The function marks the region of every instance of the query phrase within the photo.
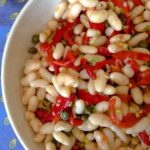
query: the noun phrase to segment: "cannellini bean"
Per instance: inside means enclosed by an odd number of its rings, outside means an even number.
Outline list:
[[[72,130],[72,126],[67,122],[63,121],[61,121],[57,122],[54,126],[54,131],[57,132],[63,131],[66,132],[70,132]]]
[[[43,88],[39,88],[37,92],[37,97],[39,100],[43,100],[45,98],[46,90]]]
[[[46,91],[51,95],[54,97],[57,97],[59,95],[57,91],[53,85],[50,85],[46,87]]]
[[[35,118],[33,118],[30,122],[30,126],[31,126],[34,132],[38,133],[42,125],[42,124],[39,119]]]
[[[52,103],[55,103],[55,99],[57,99],[49,94],[47,94],[46,93],[45,98]]]
[[[148,34],[146,33],[141,33],[134,36],[134,37],[129,40],[128,44],[133,47],[134,46],[138,45],[139,42],[143,40],[146,40],[148,38]]]
[[[111,53],[116,53],[122,51],[123,49],[127,49],[128,45],[125,43],[120,43],[122,42],[118,43],[112,43],[108,45],[108,51]]]
[[[108,17],[108,13],[104,8],[103,10],[95,11],[93,11],[89,17],[89,20],[94,23],[100,23],[104,22],[107,18]]]
[[[150,14],[150,10],[145,10],[143,14],[144,18],[146,21],[150,21],[150,16],[149,18]]]
[[[80,79],[79,81],[79,85],[78,88],[81,89],[87,89],[88,83],[85,81]]]
[[[126,65],[122,68],[122,72],[129,78],[132,78],[134,76],[134,72],[130,65],[126,64],[128,65]]]
[[[52,122],[48,122],[44,124],[43,124],[41,128],[40,129],[40,133],[43,134],[52,134],[53,133],[54,125]]]
[[[143,15],[139,15],[141,16],[137,16],[137,17],[133,19],[133,23],[136,25],[140,23],[144,22],[144,19]]]
[[[144,131],[149,125],[150,121],[148,117],[143,117],[140,121],[133,126],[133,127],[125,129],[125,132],[128,134],[135,134],[133,133],[138,134],[140,132]]]
[[[47,134],[49,135],[46,135],[44,142],[45,146],[49,141],[50,143],[53,139],[53,135],[51,134]]]
[[[123,102],[122,101],[121,107],[122,115],[125,116],[128,114],[129,110],[129,108],[127,104]]]
[[[67,8],[67,2],[65,1],[61,1],[57,6],[54,13],[54,17],[59,20],[62,16]]]
[[[146,3],[145,7],[150,10],[150,1],[148,0]]]
[[[34,60],[30,62],[25,65],[24,73],[27,74],[30,72],[35,71],[39,69],[40,69],[41,65],[41,63],[39,61],[35,60]]]
[[[99,36],[101,35],[100,31],[95,29],[88,29],[87,32],[86,36],[88,37],[92,37]]]
[[[130,10],[132,10],[134,6],[134,4],[132,0],[127,0],[127,2],[130,8]]]
[[[150,26],[150,22],[144,22],[142,23],[141,23],[135,26],[135,31],[140,32],[145,32],[146,31],[146,27],[149,26]]]
[[[35,114],[33,112],[27,111],[25,113],[25,117],[27,121],[29,121],[33,120],[34,117],[35,119]]]
[[[135,103],[139,104],[140,106],[143,102],[143,94],[140,88],[139,87],[135,87],[131,89],[131,95]]]
[[[115,87],[111,85],[107,85],[104,90],[103,93],[107,95],[114,95],[116,92],[116,88]]]
[[[94,131],[94,136],[98,146],[101,150],[109,150],[109,145],[107,139],[104,134],[99,131]]]
[[[107,19],[112,28],[113,28],[118,31],[122,30],[122,23],[118,16],[117,16],[115,12],[110,10],[109,13],[108,18]]]
[[[94,81],[95,90],[98,92],[101,92],[105,89],[107,81],[105,72],[103,70],[99,70],[97,73],[97,77]]]
[[[127,86],[117,86],[116,88],[116,92],[117,94],[128,95],[129,87]]]
[[[87,84],[88,91],[89,93],[94,95],[96,93],[94,85],[94,83],[93,79],[89,79],[88,86]]]
[[[38,79],[33,81],[30,83],[30,85],[31,87],[36,88],[44,88],[50,83],[46,80],[42,79]]]
[[[56,30],[58,26],[58,22],[55,20],[50,20],[48,23],[49,29],[53,31],[57,31]]]
[[[76,70],[69,68],[67,69],[67,73],[72,74],[74,76],[79,77],[79,74]]]
[[[98,128],[98,126],[94,125],[88,120],[86,121],[81,125],[77,127],[79,128],[79,129],[83,131],[89,132],[94,130]]]
[[[88,150],[98,150],[97,146],[95,142],[87,142],[85,145],[85,149]]]
[[[118,34],[110,38],[110,42],[112,43],[119,42],[124,42],[128,41],[131,37],[131,35],[129,34]]]
[[[39,133],[34,137],[34,141],[38,143],[43,141],[45,137],[45,135]]]
[[[38,107],[38,100],[36,96],[32,96],[29,100],[28,107],[28,111],[35,112]]]
[[[68,146],[64,145],[61,145],[60,150],[71,150],[76,141],[75,137],[74,136],[70,136],[69,138],[70,140],[70,144]]]
[[[107,7],[107,3],[104,1],[100,1],[96,7],[96,10],[100,10],[108,8]]]
[[[150,54],[150,51],[148,49],[139,47],[136,47],[132,49],[133,51],[140,52],[147,54]]]
[[[57,141],[62,144],[67,146],[70,145],[70,140],[68,136],[62,132],[53,132],[53,136],[55,139]]]
[[[81,79],[89,79],[90,78],[86,70],[84,69],[80,71],[79,75]]]
[[[72,132],[76,139],[80,141],[80,142],[84,142],[85,136],[84,132],[79,129],[76,127],[72,130]]]
[[[50,82],[51,82],[52,75],[48,70],[44,68],[40,68],[39,71],[39,73],[40,77]]]
[[[48,150],[56,150],[56,145],[54,143],[50,142],[48,142],[47,144],[46,142],[45,149]]]
[[[99,102],[99,103],[95,105],[95,111],[98,112],[102,113],[107,111],[109,107],[109,102],[103,101],[101,102]]]
[[[79,25],[75,26],[74,30],[74,34],[78,35],[81,34],[82,30],[83,31],[84,26],[81,24],[77,24]]]
[[[110,74],[110,78],[111,80],[119,85],[128,85],[129,83],[129,79],[123,74],[118,72],[114,72]]]
[[[149,104],[150,104],[150,89],[147,89],[144,94],[144,103]]]
[[[64,47],[62,43],[58,43],[55,48],[53,54],[54,59],[59,60],[62,56],[63,58],[64,51]]]
[[[83,45],[79,47],[80,52],[87,54],[93,54],[97,53],[98,49],[96,47],[92,46]]]
[[[54,71],[54,66],[52,65],[51,64],[48,68],[48,69],[50,72],[54,72],[55,70]]]
[[[89,141],[93,141],[94,140],[94,136],[93,133],[87,133],[86,136]]]
[[[79,15],[82,10],[82,5],[81,4],[77,2],[77,3],[72,4],[70,8],[68,9],[67,13],[67,17],[68,21],[73,22]]]
[[[80,14],[80,20],[83,25],[87,28],[90,28],[90,25],[88,19],[86,15],[82,14],[81,16]]]
[[[105,31],[106,36],[111,36],[114,31],[115,30],[111,27],[107,27]]]
[[[144,6],[140,5],[135,7],[134,8],[131,12],[131,17],[132,19],[136,17],[141,14],[144,10]]]
[[[75,38],[75,42],[79,45],[82,45],[82,37],[80,36],[76,36]]]
[[[81,99],[77,100],[75,102],[74,108],[75,114],[82,114],[84,112],[85,106],[85,102]]]
[[[36,73],[34,72],[32,72],[28,74],[21,80],[21,85],[24,86],[29,86],[31,81],[35,80],[36,78]]]
[[[140,71],[143,72],[149,69],[149,67],[145,65],[141,65],[139,68]]]
[[[87,7],[92,8],[97,6],[98,2],[98,0],[79,0],[80,3],[85,7]]]
[[[39,35],[39,41],[42,43],[46,42],[47,38],[47,34],[43,32],[42,31]]]
[[[91,38],[90,37],[89,44],[90,45],[95,46],[95,47],[104,45],[107,41],[107,40],[106,36],[99,36]]]

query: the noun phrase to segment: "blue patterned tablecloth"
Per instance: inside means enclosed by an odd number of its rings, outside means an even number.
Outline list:
[[[24,6],[27,1],[28,0],[0,0],[0,65],[1,67],[1,63],[4,46],[6,40],[9,33],[11,27],[14,21],[22,7]],[[10,124],[4,107],[3,100],[1,92],[1,86],[0,89],[0,150],[23,150],[23,148],[17,138],[12,129]]]

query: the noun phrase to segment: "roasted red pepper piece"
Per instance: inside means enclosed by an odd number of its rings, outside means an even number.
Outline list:
[[[57,66],[59,65],[53,64],[54,70],[55,75],[58,75],[60,73],[59,68],[61,67]]]
[[[140,119],[141,118],[136,118],[136,116],[134,114],[130,113],[129,113],[125,116],[124,116],[122,121],[118,121],[116,117],[116,113],[115,108],[116,99],[114,98],[115,99],[111,99],[109,102],[109,115],[112,122],[113,123],[119,127],[124,128],[129,128],[135,125]]]
[[[145,105],[142,112],[141,117],[144,117],[148,115],[149,112],[150,114],[150,104],[146,105]]]
[[[44,52],[47,52],[52,51],[52,44],[50,44],[46,42],[45,43],[41,43],[40,46],[40,50]]]
[[[139,66],[137,62],[133,59],[129,59],[127,62],[131,67],[133,69],[134,73],[138,73],[139,71]]]
[[[61,67],[69,67],[71,65],[71,61],[61,60],[56,60],[58,61],[53,61],[53,65],[54,64]]]
[[[90,77],[94,79],[96,79],[96,75],[94,71],[92,66],[89,65],[86,59],[82,58],[81,61],[81,65],[83,65],[83,67],[87,72]]]
[[[116,60],[112,58],[112,59],[105,60],[97,63],[95,64],[97,65],[93,66],[93,70],[97,70],[102,69],[106,67],[106,65],[110,65],[114,64]]]
[[[94,105],[102,101],[108,101],[109,99],[109,97],[105,95],[99,94],[92,95],[88,92],[84,90],[78,90],[77,92],[77,96],[79,99],[83,99],[85,101],[86,105]]]
[[[89,37],[88,38],[86,34],[84,34],[84,36],[82,38],[82,45],[88,45]]]
[[[135,32],[133,23],[131,18],[129,17],[127,17],[126,20],[126,27],[124,31],[126,34],[134,34]]]
[[[132,100],[132,99],[131,95],[127,95],[119,94],[118,95],[122,101],[126,103],[130,103]]]
[[[142,1],[140,0],[133,0],[133,2],[135,6],[139,5],[143,5]]]
[[[104,56],[110,56],[113,55],[109,52],[107,47],[99,47],[98,49],[98,53]]]
[[[74,94],[73,96],[72,94],[69,98],[65,98],[61,96],[58,96],[55,103],[52,107],[52,115],[54,116],[58,115],[63,111],[70,108],[70,104],[72,104],[74,102],[75,98]]]
[[[122,60],[122,61],[128,58],[136,59],[144,61],[149,61],[150,59],[150,55],[148,54],[143,53],[139,52],[131,51],[121,51],[123,52],[119,52],[114,54],[113,55],[114,58]]]
[[[137,77],[138,81],[138,85],[148,85],[146,86],[150,85],[150,69],[147,70],[138,74]]]
[[[145,145],[150,146],[150,139],[147,133],[145,132],[147,131],[142,131],[144,132],[140,132],[139,135],[139,136],[141,140]]]
[[[71,125],[75,126],[79,126],[84,122],[80,119],[75,118],[73,113],[71,112],[70,114],[69,121]]]
[[[95,23],[89,22],[90,24],[90,28],[93,29],[99,30],[102,34],[103,32],[104,34],[106,27],[105,23]]]
[[[73,64],[78,56],[79,52],[79,50],[75,50],[74,52],[70,50],[69,49],[64,59],[72,62]]]

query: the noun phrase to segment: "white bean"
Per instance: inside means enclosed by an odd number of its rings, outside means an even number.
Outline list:
[[[88,83],[85,81],[80,79],[79,81],[79,85],[78,88],[81,89],[87,89]]]
[[[68,0],[68,2],[72,4],[73,3],[75,3],[79,1],[77,0]]]
[[[128,113],[129,112],[129,108],[127,104],[123,102],[122,101],[121,108],[121,109],[123,116],[126,116]]]
[[[53,132],[54,124],[52,122],[48,122],[44,124],[43,124],[41,128],[40,129],[40,133],[43,134],[52,134]]]
[[[46,42],[47,38],[47,34],[43,32],[42,31],[39,35],[39,41],[42,43]]]
[[[56,31],[56,30],[58,26],[58,22],[55,20],[50,20],[48,23],[50,30],[55,31]]]
[[[107,40],[106,36],[99,36],[91,38],[90,37],[89,44],[90,45],[95,46],[96,47],[104,45],[107,41]]]
[[[89,79],[90,78],[86,70],[84,69],[80,71],[79,75],[81,79]]]
[[[140,88],[139,87],[135,87],[131,89],[131,95],[135,103],[141,105],[143,102],[143,94]]]
[[[150,16],[149,18],[150,14],[150,11],[149,10],[145,10],[143,14],[144,18],[146,21],[150,21]]]
[[[52,103],[55,103],[55,99],[57,98],[55,98],[49,94],[47,94],[46,93],[45,98]]]
[[[38,100],[36,96],[32,96],[29,100],[28,107],[28,111],[35,112],[36,111],[38,107],[38,102],[39,104]]]
[[[127,0],[127,2],[130,8],[130,10],[132,10],[134,6],[134,4],[132,0]]]
[[[92,46],[83,45],[79,47],[80,52],[87,54],[93,54],[97,53],[98,49],[96,47]]]
[[[101,92],[105,89],[107,81],[105,72],[103,70],[99,70],[97,73],[97,77],[94,81],[95,90],[98,92]]]
[[[38,143],[43,141],[45,137],[45,135],[39,133],[34,137],[34,141]]]
[[[116,88],[115,87],[111,85],[107,85],[104,90],[103,93],[107,95],[114,95],[116,92]]]
[[[78,35],[81,34],[82,30],[83,31],[84,26],[81,24],[79,24],[75,26],[74,30],[74,34]]]
[[[46,90],[43,88],[39,88],[37,92],[37,96],[39,100],[43,100],[45,98]]]
[[[143,72],[149,69],[149,67],[145,65],[141,65],[139,68],[140,71]]]
[[[136,17],[141,14],[144,10],[144,6],[140,5],[135,7],[134,8],[131,12],[131,17],[132,19]]]
[[[62,144],[67,146],[70,145],[70,140],[68,136],[62,132],[53,132],[53,136],[55,139],[57,141]]]
[[[56,8],[54,13],[54,17],[59,20],[62,16],[67,8],[67,2],[65,1],[63,1],[59,3]]]
[[[70,132],[72,130],[72,126],[67,122],[63,121],[61,121],[57,122],[54,126],[54,131],[57,132],[63,131],[66,132]]]
[[[134,75],[134,71],[131,67],[131,66],[127,64],[128,65],[126,65],[122,68],[122,72],[129,78],[132,78]]]
[[[97,145],[95,142],[89,142],[85,144],[85,149],[88,150],[98,150]]]
[[[87,133],[86,136],[88,140],[93,141],[94,139],[93,133]]]
[[[84,55],[84,58],[88,60],[88,61],[92,63],[92,61],[95,61],[95,63],[102,61],[104,61],[106,58],[104,56],[98,55],[97,55],[88,54]]]
[[[144,19],[143,15],[139,15],[141,16],[137,16],[137,17],[133,19],[133,23],[136,25],[140,23],[144,22]]]
[[[96,93],[94,85],[94,83],[93,79],[89,79],[88,86],[87,84],[88,92],[93,95]]]
[[[54,143],[50,142],[48,142],[47,144],[46,142],[45,149],[48,150],[56,150],[56,145]]]
[[[149,26],[150,26],[150,22],[144,22],[142,23],[141,23],[135,26],[135,31],[140,32],[145,32],[146,31],[146,27]]]
[[[105,31],[106,36],[111,36],[114,31],[115,30],[111,27],[107,27]]]
[[[143,53],[148,54],[150,54],[150,51],[148,49],[139,47],[136,47],[132,49],[134,51]]]
[[[129,80],[126,76],[121,73],[117,72],[114,72],[110,74],[110,78],[111,80],[119,85],[128,85],[129,84]]]
[[[83,131],[89,132],[94,130],[98,128],[98,126],[94,125],[88,120],[86,120],[82,125],[78,126],[79,129]]]
[[[127,86],[117,86],[116,89],[117,93],[116,91],[117,94],[128,95],[129,89],[129,87]]]
[[[35,118],[33,118],[30,122],[30,126],[31,126],[34,132],[38,133],[42,125],[42,124],[39,119]]]
[[[134,46],[138,45],[139,42],[143,40],[146,40],[148,38],[148,34],[146,33],[141,33],[134,36],[134,37],[129,40],[128,44],[133,47]]]
[[[114,11],[109,11],[109,14],[107,19],[112,28],[113,28],[118,31],[122,30],[122,22],[121,21]]]
[[[49,135],[46,135],[44,142],[45,146],[49,141],[50,143],[53,139],[53,135],[51,134],[47,134]]]
[[[144,103],[149,104],[150,104],[150,89],[147,89],[144,94]]]
[[[84,142],[85,138],[85,136],[84,132],[79,129],[76,127],[72,130],[73,135],[77,138],[76,139],[80,141],[80,142]]]
[[[104,1],[100,1],[96,7],[96,10],[100,10],[108,8],[107,7],[107,3]]]
[[[51,95],[54,97],[57,97],[59,95],[57,91],[53,85],[50,85],[46,87],[46,91]]]
[[[33,112],[27,111],[25,113],[25,117],[27,121],[29,121],[33,120],[34,117],[35,119],[35,114]]]
[[[50,82],[51,82],[52,75],[48,70],[44,68],[40,68],[39,71],[39,73],[40,77]]]
[[[42,79],[38,79],[33,81],[30,83],[30,85],[31,87],[36,88],[44,88],[50,83],[46,80]]]
[[[54,59],[59,60],[62,56],[63,58],[64,51],[64,47],[62,43],[57,43],[57,44],[54,50],[53,55]]]
[[[77,100],[75,102],[74,108],[75,114],[82,114],[84,112],[85,106],[85,102],[81,99]]]
[[[124,42],[128,41],[131,37],[131,35],[129,34],[118,34],[110,38],[110,42],[112,43],[119,42]]]
[[[91,28],[87,30],[87,34],[86,35],[87,37],[91,37],[100,36],[101,34],[99,30],[93,29],[91,29]]]
[[[146,3],[145,7],[150,10],[150,1],[148,0]]]
[[[99,102],[99,103],[95,105],[95,111],[98,112],[102,113],[107,111],[109,107],[109,102],[103,101],[101,102]]]
[[[82,14],[80,17],[80,20],[83,25],[87,28],[90,28],[90,25],[88,19],[86,15]]]
[[[108,16],[108,12],[105,10],[100,10],[98,11],[93,11],[89,17],[89,20],[94,23],[100,23],[104,22],[107,18]]]
[[[92,8],[97,6],[98,2],[98,0],[79,0],[80,3],[85,7],[87,7]]]

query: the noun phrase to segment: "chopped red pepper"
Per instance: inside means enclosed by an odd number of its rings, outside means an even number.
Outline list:
[[[122,61],[128,58],[136,59],[144,61],[149,61],[150,59],[150,55],[149,54],[141,53],[143,52],[129,51],[121,51],[123,52],[119,52],[114,54],[113,55],[114,58],[122,60]]]
[[[52,44],[50,44],[46,42],[45,43],[41,43],[40,46],[40,50],[44,52],[52,51]]]
[[[134,73],[138,73],[139,71],[139,66],[137,62],[133,59],[129,59],[128,61],[127,59],[127,62],[131,67],[133,69]]]
[[[131,18],[129,17],[127,17],[126,20],[126,27],[124,31],[126,34],[134,34],[135,33],[134,26],[134,25]]]
[[[94,105],[102,101],[108,101],[109,99],[109,97],[105,95],[99,94],[92,95],[88,92],[84,90],[78,90],[77,92],[77,96],[79,99],[83,99],[85,101],[86,105]]]
[[[71,61],[73,64],[78,56],[79,52],[80,51],[76,50],[74,52],[70,52],[72,51],[70,50],[69,49],[65,57],[65,60]]]
[[[134,114],[130,113],[129,113],[125,116],[124,116],[122,121],[118,121],[116,117],[116,113],[115,109],[116,111],[115,107],[116,99],[111,99],[109,102],[109,112],[111,113],[109,113],[111,121],[116,125],[122,128],[129,128],[135,125],[140,119],[141,118],[136,118],[136,116]]]
[[[93,29],[99,30],[102,34],[103,32],[104,34],[106,27],[105,23],[95,23],[89,22],[90,24],[90,28]]]
[[[84,122],[80,119],[77,119],[75,118],[73,113],[71,112],[69,119],[70,124],[74,126],[79,126]]]
[[[131,95],[127,95],[119,94],[118,95],[122,101],[126,103],[130,103],[132,100],[132,99]]]
[[[141,117],[144,117],[148,115],[149,112],[150,114],[150,104],[146,105],[145,105],[142,112]]]
[[[82,45],[88,45],[89,37],[87,37],[86,32],[82,38]]]
[[[145,132],[147,131],[142,131],[144,132],[140,132],[139,135],[139,136],[141,140],[145,145],[150,146],[150,139],[147,133]]]
[[[61,67],[68,67],[72,64],[71,61],[61,60],[55,60],[57,61],[53,61],[53,65],[54,64]]]
[[[58,75],[60,73],[59,68],[61,67],[57,66],[59,65],[53,64],[54,70],[55,75]]]
[[[135,6],[139,5],[143,5],[143,2],[140,0],[133,0],[133,2]]]
[[[107,47],[99,47],[98,49],[98,53],[101,55],[105,56],[109,56],[113,55],[109,52]]]
[[[52,107],[52,115],[55,116],[60,114],[61,112],[70,108],[70,104],[74,102],[75,98],[74,94],[73,96],[72,94],[69,98],[65,98],[61,96],[58,96],[55,103]]]

